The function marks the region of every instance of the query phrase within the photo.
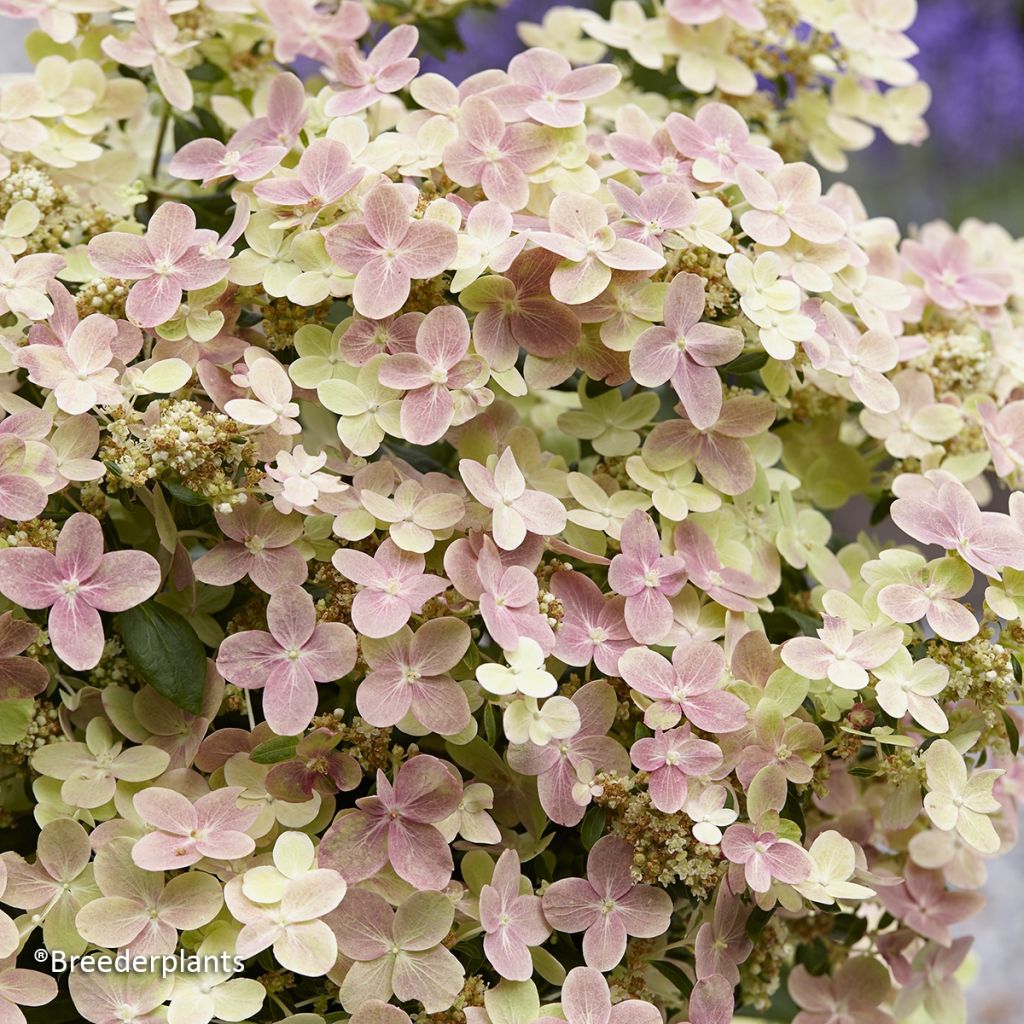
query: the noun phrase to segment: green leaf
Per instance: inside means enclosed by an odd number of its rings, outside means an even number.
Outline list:
[[[794,823],[799,829],[801,835],[806,834],[806,824],[803,809],[799,798],[793,788],[790,786],[785,805],[782,812],[785,817]]]
[[[273,764],[288,760],[295,755],[299,736],[291,737],[275,737],[257,745],[250,753],[250,758],[253,762],[261,764]]]
[[[754,372],[762,368],[768,361],[768,354],[763,351],[753,351],[742,353],[732,361],[720,367],[719,370],[725,374],[736,375]]]
[[[206,678],[206,652],[202,642],[186,619],[175,611],[151,600],[117,615],[114,622],[124,642],[126,656],[141,677],[161,695],[177,706],[193,714],[198,714],[201,710]]]
[[[209,82],[214,82],[219,81],[225,77],[225,73],[222,69],[211,63],[205,62],[190,69],[187,72],[188,77],[194,81]]]
[[[531,957],[535,971],[545,980],[554,985],[559,986],[564,982],[566,975],[566,970],[558,960],[548,951],[540,946],[530,948]]]
[[[1005,709],[1001,709],[1001,712],[1006,730],[1012,756],[1017,757],[1020,745],[1020,737],[1019,730],[1015,721],[1012,716]]]
[[[890,492],[886,492],[876,502],[872,510],[870,518],[870,525],[877,525],[885,520],[889,515],[889,511],[895,499],[895,495]]]
[[[171,495],[175,499],[187,505],[196,506],[207,504],[206,500],[203,496],[192,490],[180,484],[168,481],[164,481],[163,486]]]
[[[768,922],[774,914],[774,909],[766,910],[755,906],[750,915],[747,921],[746,927],[747,935],[751,940],[756,942]]]
[[[483,715],[484,734],[487,742],[490,746],[494,747],[497,740],[497,726],[494,705],[488,702],[485,707]]]
[[[0,701],[0,745],[6,746],[18,743],[27,735],[29,725],[35,712],[34,701],[28,697],[23,699],[10,699]]]
[[[689,998],[694,986],[693,980],[675,963],[665,960],[655,960],[650,964],[671,983],[676,987],[684,998]]]
[[[603,808],[595,806],[590,808],[585,816],[581,826],[581,842],[586,850],[590,850],[601,837],[603,833],[605,824],[605,812]]]

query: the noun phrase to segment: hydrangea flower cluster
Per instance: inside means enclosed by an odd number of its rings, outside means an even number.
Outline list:
[[[443,47],[456,7],[271,0],[1,0],[4,15],[36,19],[34,76],[0,84],[0,827],[0,1020],[23,1024],[22,1006],[53,1005],[48,1020],[398,1024],[726,1024],[735,1014],[807,1024],[966,1020],[956,974],[971,944],[958,926],[979,910],[987,862],[1016,841],[1024,580],[1024,246],[993,224],[926,224],[908,238],[819,174],[881,129],[898,141],[921,140],[927,93],[907,63],[914,0],[671,0],[663,6],[616,0],[607,16],[554,7],[509,64],[457,83],[420,71],[417,46]],[[231,955],[233,971],[74,973],[58,982],[30,965],[44,951]]]

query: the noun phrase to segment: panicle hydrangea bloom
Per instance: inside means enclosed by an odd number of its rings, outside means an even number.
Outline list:
[[[463,1],[317,4],[310,0],[0,0],[0,13],[34,22],[34,72],[0,85],[0,825],[14,825],[17,851],[0,854],[0,1022],[54,1001],[59,986],[29,969],[36,950],[198,957],[195,971],[71,973],[67,1013],[96,1024],[354,1020],[354,1024],[716,1024],[789,1015],[796,1024],[874,1024],[965,1019],[957,974],[972,941],[960,929],[981,908],[986,863],[1016,841],[1024,600],[1024,286],[1019,243],[996,225],[926,223],[905,238],[844,185],[821,184],[880,131],[896,142],[923,143],[929,92],[910,62],[915,0],[616,0],[604,14],[555,6],[519,30],[527,51],[457,83],[420,65],[427,53],[453,46]]]

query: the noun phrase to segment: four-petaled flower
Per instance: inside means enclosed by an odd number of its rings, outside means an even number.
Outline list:
[[[170,320],[177,311],[184,291],[201,289],[216,284],[226,277],[229,267],[227,259],[206,257],[200,250],[204,237],[197,231],[195,214],[187,205],[172,202],[161,205],[150,221],[144,236],[117,231],[97,235],[89,242],[89,258],[100,271],[112,277],[133,282],[125,308],[127,315],[142,327],[151,328]]]
[[[99,612],[121,612],[139,605],[155,593],[161,581],[159,562],[146,552],[125,550],[104,553],[103,531],[98,519],[86,513],[76,513],[67,520],[57,540],[55,553],[33,547],[10,547],[0,551],[0,590],[7,598],[28,609],[50,609],[47,625],[54,650],[65,663],[75,670],[88,670],[97,665],[103,653],[104,631]]]
[[[615,967],[624,955],[628,936],[651,938],[661,935],[668,929],[672,912],[672,900],[664,890],[650,885],[635,883],[632,875],[634,848],[624,840],[612,835],[602,837],[592,848],[587,858],[587,878],[565,878],[550,884],[543,897],[544,915],[551,926],[560,931],[573,932],[584,931],[582,947],[585,961],[589,967],[605,972]]]
[[[356,640],[350,628],[341,622],[317,622],[313,598],[299,587],[285,586],[273,592],[266,612],[269,631],[248,630],[232,634],[221,643],[217,661],[218,669],[225,679],[247,689],[262,689],[264,714],[270,727],[280,735],[296,735],[309,725],[315,713],[318,700],[316,684],[340,679],[351,671],[356,662]]]
[[[362,222],[341,223],[330,228],[325,237],[328,254],[339,267],[355,275],[352,297],[356,309],[365,317],[380,319],[396,313],[409,297],[412,279],[433,278],[449,265],[457,253],[457,234],[450,226],[438,220],[415,220],[411,217],[420,195],[413,185],[381,183],[363,201]]]

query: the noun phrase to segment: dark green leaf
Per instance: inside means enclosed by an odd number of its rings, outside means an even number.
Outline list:
[[[581,827],[581,841],[585,849],[590,850],[603,834],[605,823],[605,813],[603,808],[595,806],[590,808],[584,818]]]
[[[803,810],[799,798],[791,786],[787,794],[787,798],[782,812],[782,816],[795,823],[798,827],[802,835],[806,834],[806,824]]]
[[[684,998],[689,998],[694,986],[693,980],[675,963],[665,960],[655,960],[650,964],[671,983],[676,987]]]
[[[753,372],[762,368],[768,361],[768,354],[763,351],[753,351],[747,353],[743,353],[735,359],[719,368],[724,374],[737,375]]]
[[[126,656],[141,677],[161,695],[177,706],[197,715],[201,709],[206,677],[206,654],[204,646],[192,627],[182,615],[151,600],[117,615],[115,623],[124,643]]]
[[[187,505],[194,506],[199,506],[207,504],[207,500],[200,494],[180,484],[172,482],[164,482],[163,486],[173,498]]]
[[[1006,729],[1011,752],[1015,758],[1018,754],[1020,743],[1020,737],[1019,730],[1015,721],[1010,713],[1009,714],[1004,708],[1001,712]]]
[[[250,757],[253,762],[261,764],[272,764],[288,760],[295,755],[299,737],[275,737],[257,745],[250,753]]]
[[[487,743],[491,746],[495,746],[497,738],[497,726],[494,705],[489,702],[485,707],[483,718],[484,732]]]
[[[755,906],[750,915],[747,921],[746,928],[747,934],[750,939],[756,942],[765,927],[774,913],[774,909],[766,910]]]
[[[886,492],[878,500],[873,507],[870,518],[870,525],[877,525],[883,521],[888,517],[890,508],[895,499],[895,495],[890,492]]]
[[[188,70],[187,74],[189,78],[195,81],[208,82],[215,82],[225,78],[225,72],[217,66],[208,62],[205,62]]]

